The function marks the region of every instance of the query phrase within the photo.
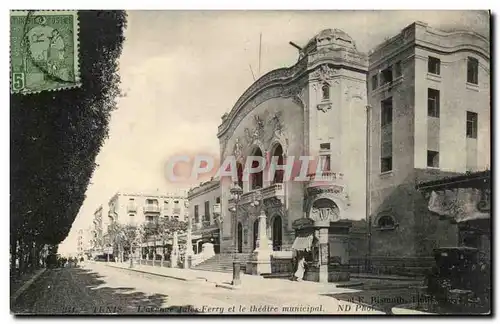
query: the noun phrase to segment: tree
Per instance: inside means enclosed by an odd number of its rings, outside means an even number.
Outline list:
[[[174,232],[178,232],[179,234],[184,233],[187,229],[188,224],[186,222],[177,220],[176,218],[172,219],[162,218],[159,223],[158,230],[158,238],[162,241],[164,245],[166,241],[172,238]],[[163,266],[164,260],[164,254],[163,252],[161,262]]]
[[[95,159],[108,133],[108,126],[111,113],[116,107],[115,98],[119,95],[118,58],[121,52],[124,39],[123,30],[126,25],[126,13],[122,11],[79,11],[79,66],[82,86],[74,89],[57,91],[47,91],[31,95],[11,94],[10,99],[10,149],[11,180],[10,197],[10,245],[12,258],[11,272],[16,273],[16,260],[19,260],[21,272],[35,265],[40,252],[45,244],[57,245],[66,238],[85,198],[85,194],[89,181],[96,166]]]

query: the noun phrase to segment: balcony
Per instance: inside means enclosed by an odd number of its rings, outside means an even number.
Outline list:
[[[143,212],[146,213],[160,213],[160,207],[157,205],[145,205],[143,208]]]
[[[284,188],[282,183],[275,183],[266,188],[262,189],[262,197],[263,199],[276,198],[280,199],[284,198]]]
[[[325,187],[329,187],[336,188],[341,192],[344,190],[345,184],[342,173],[338,173],[329,171],[325,171],[317,174],[311,174],[307,176],[309,179],[307,183],[307,188]]]

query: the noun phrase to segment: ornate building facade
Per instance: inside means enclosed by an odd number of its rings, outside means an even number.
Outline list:
[[[291,257],[285,251],[311,249],[315,250],[314,269],[310,272],[310,280],[333,280],[329,264],[347,265],[358,259],[377,255],[383,257],[413,257],[427,254],[431,248],[442,243],[451,242],[456,233],[446,224],[434,224],[435,218],[429,218],[426,202],[415,190],[415,182],[488,167],[490,162],[490,137],[489,40],[473,32],[446,32],[435,30],[417,21],[367,54],[358,51],[354,39],[339,29],[325,29],[315,36],[301,49],[297,63],[291,67],[274,70],[262,76],[243,93],[229,113],[223,115],[218,131],[221,161],[233,155],[237,162],[238,184],[244,191],[237,199],[231,196],[232,180],[221,177],[221,252],[254,253],[261,250],[270,250],[273,257]],[[266,171],[246,176],[248,156],[275,157],[279,166],[302,156],[312,157],[323,171],[320,179],[310,167],[307,178],[286,180],[283,171],[269,175]],[[295,162],[293,170],[301,169],[304,164]],[[262,263],[264,259],[254,258],[255,262]]]

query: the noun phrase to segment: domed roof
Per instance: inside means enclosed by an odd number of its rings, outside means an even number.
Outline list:
[[[312,38],[307,44],[304,49],[304,51],[306,54],[317,49],[321,47],[342,47],[346,48],[357,49],[354,41],[347,33],[340,29],[324,29]]]

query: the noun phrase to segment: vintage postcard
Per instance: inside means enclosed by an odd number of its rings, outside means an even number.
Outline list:
[[[337,315],[491,315],[492,277],[491,266],[491,48],[489,11],[97,11],[12,11],[10,21],[11,86],[10,311],[16,315]]]

